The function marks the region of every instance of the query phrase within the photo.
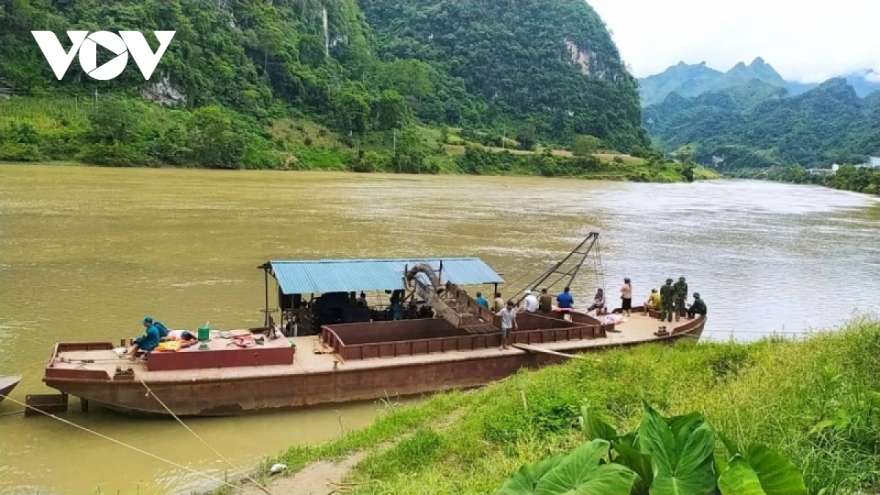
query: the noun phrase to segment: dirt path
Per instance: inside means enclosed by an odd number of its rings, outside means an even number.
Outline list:
[[[271,479],[266,486],[273,495],[327,495],[337,490],[331,483],[341,483],[353,467],[366,456],[367,452],[360,451],[352,454],[340,462],[318,461],[309,465],[291,477],[282,477]],[[249,485],[239,493],[243,495],[266,495],[263,491],[254,486]]]

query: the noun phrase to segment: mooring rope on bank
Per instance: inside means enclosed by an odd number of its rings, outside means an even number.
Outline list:
[[[125,443],[95,431],[54,415],[28,405],[8,396],[0,394],[0,398],[7,400],[30,409],[68,425],[92,434],[119,445],[157,460],[219,484],[229,486],[235,489],[241,488],[226,481],[216,478],[170,460]]]
[[[178,417],[149,387],[141,378],[140,383],[144,386],[149,394],[179,423],[190,433],[203,444],[216,454],[220,458],[232,467],[237,470],[239,467],[232,462],[204,440]],[[245,478],[255,485],[258,488],[268,495],[273,495],[266,487],[262,485],[249,475],[245,473]]]

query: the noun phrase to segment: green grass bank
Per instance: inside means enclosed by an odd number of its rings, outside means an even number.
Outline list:
[[[802,471],[809,493],[828,495],[878,492],[880,479],[880,321],[856,320],[837,331],[817,334],[799,342],[773,338],[750,344],[682,342],[673,346],[653,345],[593,354],[590,358],[531,372],[524,371],[504,381],[476,391],[441,394],[412,406],[392,407],[369,428],[348,433],[337,441],[314,447],[296,447],[266,461],[257,470],[259,479],[268,480],[267,468],[277,461],[288,464],[287,477],[314,461],[342,459],[357,451],[368,452],[346,477],[345,493],[370,494],[492,494],[521,466],[573,448],[585,441],[576,419],[584,402],[591,404],[617,429],[632,430],[642,415],[642,398],[667,415],[701,411],[716,430],[740,444],[757,442],[779,451]],[[228,487],[215,493],[234,493]]]
[[[340,134],[308,115],[279,110],[259,118],[212,104],[194,109],[167,108],[137,98],[120,96],[100,96],[96,97],[20,97],[0,99],[0,162],[75,162],[92,165],[132,167],[163,166],[238,169],[317,170],[433,174],[518,175],[654,182],[677,182],[719,177],[713,171],[663,160],[659,154],[647,151],[643,158],[601,149],[599,141],[577,155],[550,145],[527,144],[478,131],[407,124],[398,129],[378,130]]]

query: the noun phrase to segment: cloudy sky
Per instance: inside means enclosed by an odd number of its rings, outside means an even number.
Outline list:
[[[708,66],[725,71],[740,61],[748,63],[760,55],[786,79],[804,82],[821,82],[831,77],[862,69],[873,69],[880,81],[880,0],[588,0],[610,28],[623,57],[636,76],[643,77],[660,72],[682,60],[688,63],[706,62]]]

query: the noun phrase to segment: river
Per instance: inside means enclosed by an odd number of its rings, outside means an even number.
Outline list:
[[[54,343],[63,340],[113,340],[140,334],[140,318],[149,314],[176,328],[194,328],[208,320],[215,329],[262,323],[263,276],[256,266],[269,259],[376,257],[480,256],[512,283],[501,290],[508,297],[566,253],[590,230],[599,230],[603,277],[589,265],[572,289],[577,303],[583,305],[601,282],[614,297],[624,275],[632,278],[638,303],[667,277],[687,276],[691,291],[701,292],[711,313],[704,338],[750,340],[775,333],[791,336],[831,326],[877,308],[880,291],[880,203],[876,198],[822,188],[753,181],[717,181],[689,184],[643,184],[531,178],[448,176],[410,176],[2,165],[0,169],[0,373],[25,375],[12,397],[23,402],[26,393],[51,393],[40,381],[41,369]],[[0,407],[0,487],[1,493],[186,493],[205,486],[199,478],[47,418],[22,418],[19,406],[6,400]],[[384,405],[370,403],[248,417],[192,420],[189,424],[209,443],[240,466],[251,468],[261,457],[292,445],[330,440],[344,430],[366,425],[382,412]],[[174,421],[131,419],[95,408],[86,415],[72,408],[68,419],[191,468],[222,477],[227,466]]]

